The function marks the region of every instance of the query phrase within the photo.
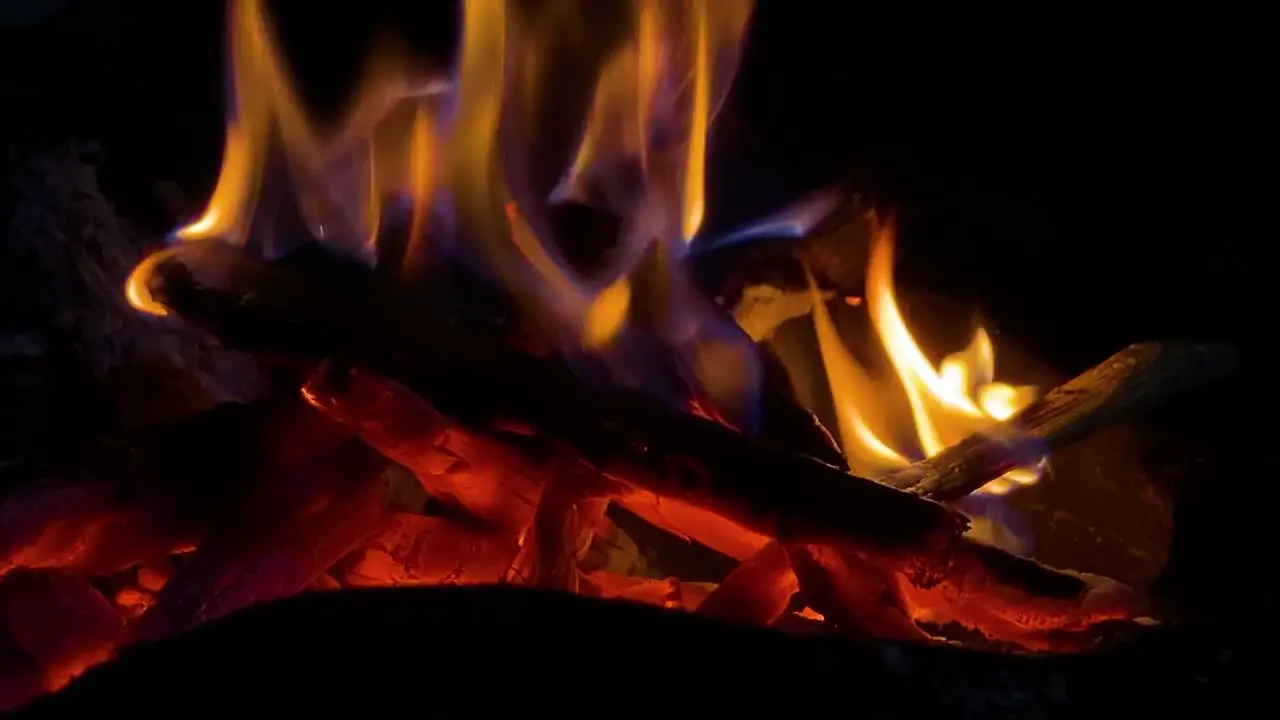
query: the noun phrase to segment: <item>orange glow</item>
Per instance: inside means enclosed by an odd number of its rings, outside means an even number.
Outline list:
[[[884,224],[874,233],[868,267],[866,305],[877,335],[909,403],[911,427],[923,455],[931,456],[972,434],[1008,418],[1036,398],[1036,388],[1011,386],[994,380],[995,353],[988,333],[979,326],[967,348],[946,357],[936,368],[919,347],[899,309],[893,281],[893,226]],[[902,418],[894,417],[879,399],[885,396],[841,342],[835,326],[811,279],[814,307],[813,316],[821,354],[835,403],[842,446],[854,471],[877,478],[910,463],[909,457],[888,440]],[[1043,462],[1036,467],[1016,469],[986,485],[981,492],[1001,495],[1020,485],[1035,483],[1042,470]]]
[[[151,293],[147,286],[148,279],[159,263],[171,254],[171,250],[164,250],[147,257],[134,268],[126,281],[125,288],[125,296],[130,305],[139,311],[158,316],[164,316],[168,314],[167,309],[153,298]]]

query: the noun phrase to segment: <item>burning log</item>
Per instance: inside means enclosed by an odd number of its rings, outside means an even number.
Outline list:
[[[694,612],[715,589],[705,583],[681,582],[674,578],[659,579],[618,575],[606,572],[592,572],[584,575],[581,579],[584,595],[602,599],[617,599],[665,608],[678,608]]]
[[[32,688],[33,673],[18,673],[28,681],[4,688],[6,695],[0,695],[0,709],[9,709],[36,693],[61,687],[88,667],[101,662],[110,656],[124,632],[123,618],[99,591],[82,578],[66,575],[20,572],[10,575],[0,586],[0,615],[5,621],[1,634],[11,639],[12,645],[32,660],[39,671],[39,684]]]
[[[505,446],[501,456],[551,457],[549,446],[572,449],[616,486],[605,489],[627,506],[646,505],[658,512],[641,515],[679,533],[702,540],[701,523],[671,527],[671,508],[685,508],[698,520],[714,519],[738,537],[743,560],[774,536],[788,544],[837,546],[875,567],[925,588],[941,583],[952,597],[1000,599],[1004,584],[1013,598],[1046,594],[1060,625],[1087,624],[1132,614],[1131,598],[1106,583],[1030,563],[1001,562],[998,556],[959,537],[965,525],[962,517],[930,501],[895,490],[693,416],[666,412],[631,393],[588,390],[558,359],[528,356],[512,350],[499,334],[473,328],[464,332],[426,312],[407,312],[413,300],[375,284],[356,287],[335,304],[323,278],[332,266],[302,269],[253,261],[234,248],[214,243],[180,247],[152,261],[150,293],[165,306],[238,346],[315,356],[328,355],[402,379],[429,411],[426,433],[387,426],[388,418],[399,423],[396,412],[362,416],[350,411],[345,419],[377,448],[402,448],[398,460],[437,443],[443,416],[466,438],[482,438],[487,447]],[[362,381],[360,371],[338,375],[334,389]],[[340,407],[341,400],[318,398],[321,408]]]
[[[337,574],[342,584],[355,587],[473,584],[490,584],[499,582],[510,566],[519,549],[515,535],[505,535],[448,518],[396,512],[348,565],[345,561]]]
[[[510,571],[509,578],[536,587],[576,591],[578,586],[578,562],[589,549],[594,527],[603,519],[609,502],[608,498],[578,491],[583,485],[570,476],[554,478],[543,493],[530,530],[525,536],[523,546]],[[566,473],[583,472],[582,468],[567,469]]]
[[[699,606],[697,611],[705,616],[746,625],[768,626],[784,613],[799,585],[788,556],[777,542],[771,542],[735,569]]]
[[[929,638],[905,612],[891,575],[871,566],[854,555],[816,546],[792,545],[785,551],[807,602],[838,630],[856,637],[875,637],[885,639],[920,640]]]
[[[156,561],[181,548],[193,546],[203,535],[208,519],[256,491],[258,480],[300,463],[304,457],[351,431],[321,416],[294,397],[226,404],[184,419],[134,431],[103,441],[54,470],[55,477],[24,489],[0,505],[0,575],[14,567],[68,569],[91,575],[108,574],[137,564]]]
[[[1131,412],[1155,405],[1173,395],[1209,384],[1233,372],[1237,360],[1231,348],[1215,344],[1177,343],[1137,343],[1053,390],[1003,425],[969,438],[886,479],[889,484],[938,500],[957,500],[1017,466],[1031,462],[1051,450],[1081,438]],[[1063,648],[1064,641],[1040,636],[1035,623],[1049,622],[1069,627],[1083,616],[1073,600],[1084,587],[1064,590],[1060,605],[1028,607],[1043,599],[1038,564],[1009,562],[997,581],[989,577],[987,561],[973,558],[988,551],[975,543],[961,554],[969,559],[957,563],[956,578],[967,578],[929,590],[919,590],[869,566],[854,554],[839,555],[825,548],[796,546],[790,553],[807,594],[821,612],[843,627],[859,632],[868,627],[879,637],[919,637],[923,635],[907,616],[924,621],[938,621],[934,613],[1009,641],[1035,648]],[[750,560],[739,569],[743,574],[753,572]],[[767,577],[754,577],[748,583],[768,583]],[[1023,587],[1011,595],[1006,590]]]
[[[40,568],[59,565],[65,557],[73,553],[79,536],[88,527],[113,511],[118,505],[118,489],[108,482],[91,482],[33,488],[7,500],[0,508],[0,575],[16,567]]]
[[[941,594],[909,597],[902,593],[880,593],[880,597],[889,599],[900,616],[936,620],[945,614],[948,602],[962,609],[967,605],[998,604],[1000,609],[985,613],[958,612],[946,617],[1012,643],[1048,628],[1068,630],[1132,615],[1135,610],[1130,594],[1106,580],[1057,571],[962,538],[953,540],[947,551],[957,557],[938,578]],[[639,515],[657,526],[715,547],[738,551],[737,558],[746,560],[768,545],[769,537],[688,499],[634,490],[622,485],[611,490],[624,507],[644,510]],[[801,580],[831,573],[809,594],[847,602],[845,595],[821,589],[849,583],[849,578],[837,576],[854,572],[869,587],[894,588],[899,583],[928,585],[873,550],[847,553],[842,563],[818,564]],[[787,574],[770,563],[747,563],[730,589],[755,583],[768,588],[786,582]],[[350,418],[375,448],[386,444],[382,436],[401,437],[399,429],[383,427],[386,422],[374,416]],[[863,602],[845,610],[845,628],[853,628],[850,618],[877,618]],[[557,557],[564,563],[570,545],[552,533],[553,543],[560,543]],[[352,383],[387,382],[353,370]],[[600,492],[599,483],[585,476],[586,487],[574,488],[585,493]],[[383,418],[405,418],[405,408],[395,408]],[[861,631],[874,632],[887,623],[877,620]],[[563,525],[563,514],[551,527],[560,531],[573,525]],[[385,396],[398,396],[402,390],[389,390]],[[774,568],[760,575],[758,568]],[[323,406],[335,404],[318,398]],[[562,511],[569,505],[558,503]]]
[[[484,434],[471,432],[446,418],[410,390],[357,373],[337,374],[321,370],[311,378],[302,391],[313,405],[344,424],[358,429],[364,438],[386,456],[410,469],[426,491],[447,509],[490,526],[500,533],[522,533],[532,520],[551,464],[549,459],[531,458]]]
[[[927,460],[888,477],[884,483],[940,501],[952,501],[965,496],[1016,467],[1034,462],[1048,450],[1072,443],[1132,413],[1158,405],[1172,397],[1219,381],[1235,372],[1238,357],[1233,348],[1221,344],[1176,342],[1134,344],[1044,395],[1003,424],[974,435]]]
[[[362,443],[351,443],[327,459],[332,465],[328,472],[342,476],[349,485],[324,507],[311,513],[290,529],[285,541],[274,543],[220,587],[209,600],[203,614],[204,618],[215,618],[255,603],[287,597],[304,590],[330,567],[378,530],[385,519],[389,506],[389,473],[394,472],[382,458]]]
[[[719,513],[763,536],[781,535],[795,541],[843,545],[874,555],[882,562],[907,569],[924,583],[946,572],[948,547],[964,529],[964,519],[942,507],[849,475],[829,465],[748,439],[717,423],[661,410],[634,394],[623,391],[604,393],[587,390],[559,360],[520,356],[501,340],[476,331],[464,333],[442,322],[437,327],[428,313],[406,312],[405,298],[380,295],[376,286],[363,291],[357,286],[336,303],[324,283],[282,267],[253,261],[236,248],[210,243],[175,248],[176,253],[151,260],[150,296],[183,317],[208,328],[231,345],[336,357],[402,380],[440,412],[463,423],[484,428],[510,418],[578,451],[607,477]]]
[[[132,630],[137,638],[144,639],[170,634],[207,618],[211,612],[224,612],[256,599],[268,599],[299,591],[378,528],[386,508],[386,488],[373,481],[381,474],[385,460],[358,440],[351,439],[299,466],[294,466],[258,479],[261,484],[230,511],[217,518],[205,540],[157,595],[157,603]]]

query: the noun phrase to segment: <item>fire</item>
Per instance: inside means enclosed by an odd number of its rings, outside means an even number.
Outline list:
[[[868,267],[865,304],[877,335],[910,405],[913,432],[922,454],[931,457],[951,445],[1008,418],[1036,398],[1035,387],[1014,386],[994,380],[995,354],[988,332],[979,326],[967,347],[948,356],[936,367],[918,346],[898,306],[893,279],[893,226],[885,223],[874,231]],[[842,445],[854,472],[877,478],[911,463],[909,456],[884,438],[892,437],[894,419],[877,400],[884,395],[844,345],[811,277],[810,288],[814,298],[813,317],[821,355],[833,396]],[[1037,466],[1016,469],[984,486],[982,493],[1002,495],[1017,487],[1036,482],[1046,462],[1043,458]],[[849,306],[862,306],[861,300]]]
[[[587,351],[603,358],[617,379],[637,376],[632,364],[655,344],[676,358],[717,414],[748,432],[754,425],[753,392],[760,372],[746,336],[693,288],[681,264],[705,217],[707,134],[732,80],[752,4],[747,0],[633,0],[610,7],[625,32],[600,65],[575,151],[557,188],[540,188],[532,181],[529,158],[546,99],[565,81],[564,56],[576,50],[574,37],[597,18],[590,3],[553,4],[535,12],[514,1],[464,0],[461,49],[451,81],[414,67],[405,53],[384,50],[375,55],[342,121],[322,127],[313,121],[291,78],[261,0],[231,0],[228,16],[229,107],[222,172],[201,216],[172,234],[174,244],[211,241],[256,245],[267,255],[287,254],[300,229],[279,228],[278,202],[292,200],[307,223],[310,239],[369,263],[398,262],[405,283],[443,251],[465,259],[505,286],[529,322],[570,353]],[[601,206],[625,221],[611,262],[588,273],[566,261],[547,215],[550,205],[567,201]],[[140,311],[165,314],[146,289],[155,258],[139,266],[127,283],[126,297]],[[380,245],[398,227],[408,228],[399,257]],[[616,189],[618,178],[635,178],[627,193]],[[273,174],[286,167],[284,187]],[[399,211],[407,222],[391,222]]]
[[[290,235],[264,213],[280,199],[269,158],[282,156],[292,197],[314,240],[365,262],[398,262],[405,282],[442,250],[479,260],[484,270],[507,288],[534,325],[558,339],[566,353],[587,352],[605,360],[618,377],[636,383],[634,363],[655,345],[679,361],[695,386],[693,396],[673,399],[750,433],[758,423],[754,406],[760,372],[749,337],[690,284],[682,263],[706,216],[707,137],[733,77],[753,3],[746,0],[633,0],[617,5],[622,36],[601,58],[579,136],[559,183],[547,193],[532,181],[528,165],[543,102],[564,79],[564,58],[588,23],[587,4],[556,4],[534,13],[518,3],[464,0],[461,49],[452,80],[414,67],[405,53],[384,49],[374,56],[342,121],[323,128],[313,121],[291,79],[261,0],[231,0],[228,18],[230,97],[222,170],[204,213],[173,234],[174,243],[213,241],[248,244]],[[898,308],[893,289],[891,229],[880,230],[871,255],[865,305],[908,401],[918,453],[928,456],[1016,412],[1036,391],[993,381],[994,353],[989,336],[980,328],[967,348],[934,366],[919,349]],[[895,419],[877,399],[881,392],[841,344],[825,305],[814,300],[820,351],[836,398],[841,443],[856,473],[878,477],[907,464],[914,453],[894,441]],[[623,219],[612,261],[588,274],[565,260],[546,212],[549,206],[566,200],[602,207]],[[750,231],[719,239],[718,244],[739,242],[767,232],[799,235],[831,211],[840,196],[822,190],[785,218],[756,222]],[[135,307],[160,316],[166,312],[145,289],[158,255],[141,262],[127,283],[126,296]],[[1038,468],[1016,470],[988,485],[985,492],[998,494],[1038,478]],[[403,254],[391,258],[379,246],[393,227],[407,228]],[[408,222],[387,222],[398,208]],[[262,247],[268,255],[289,249]],[[856,308],[864,298],[844,300]]]

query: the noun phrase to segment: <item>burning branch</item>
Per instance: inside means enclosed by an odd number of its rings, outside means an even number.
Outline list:
[[[1151,342],[1132,345],[1069,381],[1058,386],[1002,424],[986,432],[975,434],[924,462],[916,464],[884,479],[887,484],[937,500],[952,501],[967,495],[1014,468],[1031,463],[1048,452],[1071,443],[1132,414],[1159,405],[1180,394],[1214,384],[1236,372],[1237,356],[1232,347],[1213,343]]]

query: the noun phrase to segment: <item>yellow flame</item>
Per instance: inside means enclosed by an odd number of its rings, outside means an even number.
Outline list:
[[[884,224],[874,234],[868,267],[866,304],[877,335],[889,359],[910,406],[912,427],[922,452],[929,457],[972,434],[1008,418],[1035,399],[1036,388],[1014,386],[994,381],[995,353],[988,332],[978,327],[968,347],[945,358],[936,368],[918,346],[898,306],[893,279],[893,228]],[[813,316],[821,355],[834,399],[842,445],[854,471],[877,477],[910,463],[906,456],[883,439],[887,434],[886,410],[875,398],[883,396],[841,342],[832,319],[811,280],[811,291],[815,297]],[[1018,485],[1031,484],[1039,478],[1039,468],[1019,468],[990,483],[981,491],[999,495]]]
[[[686,153],[683,183],[683,198],[681,224],[682,238],[690,243],[702,225],[705,209],[705,190],[706,136],[710,114],[711,72],[709,55],[708,0],[693,0],[690,6],[692,16],[690,25],[693,29],[694,39],[693,82],[688,149]]]
[[[578,150],[561,190],[568,196],[583,201],[593,173],[604,176],[604,182],[616,181],[619,166],[630,162],[639,169],[645,183],[644,195],[672,193],[665,201],[676,214],[670,233],[676,241],[690,242],[701,227],[705,213],[707,137],[717,109],[727,93],[752,4],[745,0],[633,0],[633,32],[613,55],[598,76],[593,102]],[[621,209],[633,213],[636,198],[628,198]]]
[[[598,349],[608,346],[621,331],[625,324],[631,297],[631,289],[629,281],[624,277],[620,277],[597,295],[593,300],[587,312],[582,335],[583,346],[589,349]]]
[[[165,316],[169,313],[164,306],[154,299],[147,285],[148,280],[154,270],[172,251],[163,250],[149,256],[141,261],[132,271],[126,281],[125,288],[125,297],[132,307],[140,311],[157,316]]]
[[[506,201],[505,192],[493,186],[496,175],[496,142],[501,118],[507,47],[508,2],[504,0],[464,0],[462,50],[457,73],[458,91],[449,141],[451,146],[450,182],[457,199],[459,212],[470,218],[479,227],[485,228],[479,240],[488,241],[504,234],[494,222],[495,211],[500,212]]]
[[[814,279],[809,275],[809,287],[813,305],[813,316],[820,354],[823,360],[831,391],[835,400],[836,419],[842,447],[853,469],[861,474],[877,477],[910,463],[905,457],[880,439],[879,434],[872,426],[871,421],[883,432],[884,417],[875,401],[878,391],[865,371],[845,348]]]
[[[342,122],[328,132],[317,131],[298,93],[276,43],[271,23],[261,0],[231,0],[228,13],[228,50],[231,75],[232,112],[227,124],[223,162],[215,188],[202,216],[174,233],[179,240],[189,241],[215,238],[232,243],[243,242],[260,193],[266,159],[272,140],[278,136],[290,165],[302,167],[295,174],[310,181],[324,177],[326,166],[344,154],[354,152],[372,159],[372,128],[382,119],[393,102],[411,91],[412,82],[399,56],[383,45],[383,52],[372,59],[360,87]],[[359,240],[363,243],[377,231],[378,203],[358,194],[352,199],[365,214]],[[378,186],[370,161],[369,190],[376,197]],[[314,201],[333,203],[335,198],[307,198]]]
[[[423,251],[424,238],[434,181],[435,142],[433,128],[427,113],[421,106],[415,110],[411,133],[410,150],[410,182],[413,204],[411,213],[408,248],[404,268],[409,269],[416,267],[416,259],[420,257]]]

